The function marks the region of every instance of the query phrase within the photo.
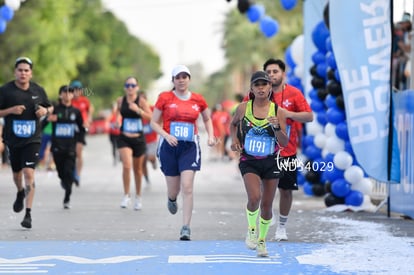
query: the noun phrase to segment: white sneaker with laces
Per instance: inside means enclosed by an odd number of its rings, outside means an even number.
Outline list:
[[[247,233],[247,235],[245,241],[246,246],[250,249],[255,250],[257,246],[257,234],[255,229],[249,229]]]
[[[142,208],[142,202],[141,197],[137,196],[136,197],[134,206],[134,210],[141,210]]]
[[[130,202],[130,200],[131,200],[129,195],[125,195],[122,200],[121,204],[120,205],[121,208],[127,208]]]
[[[288,239],[286,231],[286,228],[282,227],[277,227],[277,229],[275,233],[275,241],[287,241]]]

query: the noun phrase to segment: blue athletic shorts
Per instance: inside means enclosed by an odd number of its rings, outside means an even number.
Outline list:
[[[158,156],[160,163],[160,167],[165,176],[178,176],[183,171],[188,170],[199,171],[201,167],[201,154],[199,142],[199,137],[197,136],[194,141],[179,141],[176,147],[171,146],[163,139],[160,140],[160,145],[158,151]]]

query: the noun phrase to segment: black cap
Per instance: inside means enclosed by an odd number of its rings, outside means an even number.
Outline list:
[[[255,83],[256,81],[261,80],[268,82],[271,82],[271,80],[269,76],[266,72],[262,71],[256,71],[256,73],[255,71],[251,77],[251,84]]]
[[[71,87],[67,85],[64,85],[60,87],[59,90],[59,95],[63,93],[64,92],[71,92],[73,93],[74,91],[72,87],[71,89]]]

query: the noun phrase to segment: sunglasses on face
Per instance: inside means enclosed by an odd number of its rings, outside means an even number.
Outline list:
[[[263,86],[267,86],[268,84],[268,82],[255,82],[253,85],[256,87]]]
[[[133,88],[137,87],[137,84],[133,84],[127,83],[123,86],[126,88]]]
[[[185,79],[189,76],[188,75],[184,73],[185,74],[180,74],[175,77],[175,79]]]

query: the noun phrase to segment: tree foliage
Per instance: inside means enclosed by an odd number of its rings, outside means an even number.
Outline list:
[[[100,0],[89,0],[85,1],[71,0],[60,1],[53,0],[29,1],[23,2],[20,8],[15,14],[13,20],[9,22],[6,32],[0,35],[0,47],[2,51],[0,58],[0,82],[4,83],[13,78],[14,60],[19,56],[28,56],[34,61],[33,79],[45,88],[51,98],[57,98],[58,88],[74,79],[79,79],[85,85],[85,92],[97,109],[111,105],[111,101],[123,93],[122,87],[124,79],[130,76],[139,76],[140,87],[144,88],[161,75],[159,57],[150,46],[128,33],[126,26],[109,12],[104,10]]]
[[[261,70],[265,60],[271,57],[284,59],[284,53],[286,49],[299,34],[303,33],[302,1],[298,1],[298,5],[293,10],[287,11],[282,8],[280,1],[268,0],[261,0],[259,3],[265,6],[266,14],[277,20],[279,24],[279,31],[273,38],[266,38],[260,31],[258,23],[254,24],[250,23],[245,14],[241,14],[237,9],[231,10],[227,15],[224,25],[223,47],[228,65],[220,71],[210,77],[206,84],[201,90],[205,92],[210,104],[214,104],[225,99],[232,99],[235,93],[246,93],[249,88],[249,82],[252,71]]]

